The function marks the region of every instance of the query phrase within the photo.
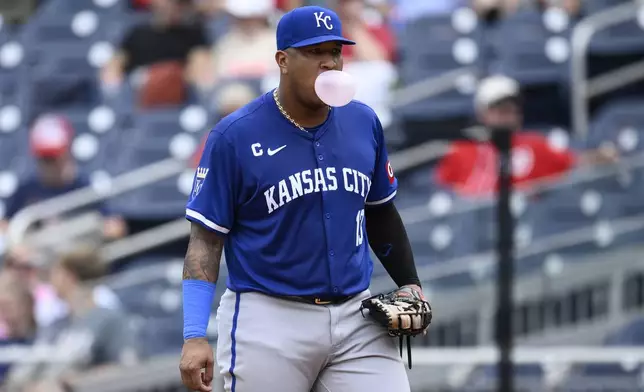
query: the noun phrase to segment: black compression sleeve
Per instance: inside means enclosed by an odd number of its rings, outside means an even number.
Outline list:
[[[369,244],[395,283],[400,287],[404,285],[413,284],[420,285],[411,247],[406,231],[401,218],[394,204],[389,202],[386,206],[374,206],[365,210],[366,228]]]

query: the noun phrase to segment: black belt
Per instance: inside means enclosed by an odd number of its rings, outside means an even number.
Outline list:
[[[351,295],[349,296],[321,297],[309,296],[280,296],[278,297],[287,300],[309,304],[318,305],[338,305],[346,302],[351,299],[355,297],[355,295]]]

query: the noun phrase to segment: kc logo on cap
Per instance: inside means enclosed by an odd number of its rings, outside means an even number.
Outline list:
[[[314,15],[317,23],[317,27],[320,28],[321,26],[321,22],[323,23],[325,27],[329,30],[333,30],[333,24],[328,25],[332,17],[328,15],[324,16],[324,12],[315,12]]]
[[[336,42],[345,45],[354,45],[355,42],[347,39],[342,36],[342,25],[339,17],[334,11],[322,7],[314,6],[306,6],[296,8],[283,15],[278,24],[277,29],[277,46],[278,50],[284,50],[292,47],[296,48],[320,44],[324,42]]]

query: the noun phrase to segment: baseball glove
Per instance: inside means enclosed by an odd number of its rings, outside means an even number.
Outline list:
[[[410,337],[425,333],[431,322],[432,318],[432,310],[430,304],[425,299],[422,294],[413,288],[405,286],[390,292],[376,295],[362,301],[360,310],[364,318],[364,310],[368,309],[371,317],[379,324],[386,328],[389,335],[400,338],[400,352],[402,357],[403,341],[404,337],[407,337],[408,359],[410,369],[411,367]]]

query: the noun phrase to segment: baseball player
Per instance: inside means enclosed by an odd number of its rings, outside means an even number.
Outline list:
[[[356,44],[342,36],[341,21],[330,9],[310,6],[297,8],[284,15],[278,23],[276,61],[281,71],[280,86],[221,120],[210,132],[197,172],[185,215],[191,223],[191,234],[183,271],[184,319],[184,343],[180,364],[182,382],[191,390],[212,391],[214,352],[205,338],[223,249],[230,275],[217,312],[218,340],[216,350],[218,372],[228,392],[345,392],[349,391],[400,392],[410,391],[405,366],[399,355],[396,340],[389,337],[386,329],[361,314],[361,303],[372,295],[368,289],[373,267],[369,251],[370,245],[404,296],[424,300],[406,231],[393,202],[398,185],[388,158],[381,123],[371,108],[355,100],[343,107],[330,108],[315,94],[314,83],[320,72],[343,69],[342,46]]]

